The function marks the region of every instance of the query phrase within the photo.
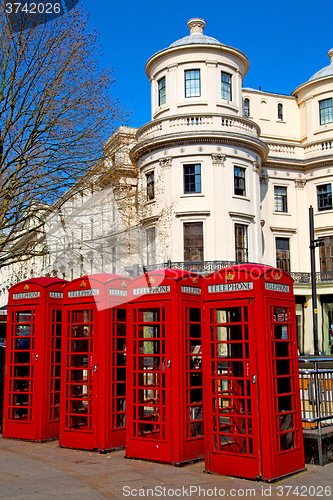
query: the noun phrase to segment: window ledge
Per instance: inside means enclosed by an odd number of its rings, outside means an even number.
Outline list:
[[[278,211],[274,211],[273,214],[274,215],[290,216],[292,215],[291,213],[287,212]]]
[[[144,206],[150,205],[156,203],[156,198],[155,198],[151,200],[147,200],[144,204]]]
[[[326,209],[328,210],[323,210],[315,212],[314,216],[315,215],[329,214],[333,214],[333,209]]]
[[[249,197],[240,195],[233,195],[232,198],[246,201],[250,202],[251,201]]]
[[[161,114],[165,112],[170,110],[170,107],[166,105],[161,105],[163,106],[158,107],[155,112],[153,116],[154,119],[158,117]]]
[[[276,123],[281,123],[286,124],[286,121],[282,120],[276,120]]]
[[[315,129],[313,132],[314,135],[316,135],[324,132],[331,131],[333,130],[333,122],[329,122],[329,123],[321,125],[319,125],[319,128]]]
[[[199,98],[194,98],[188,97],[189,101],[185,102],[180,102],[177,107],[179,108],[189,106],[196,105],[196,106],[200,105],[204,106],[208,106],[208,102],[203,101],[199,102],[196,100]]]
[[[202,197],[206,196],[202,193],[188,193],[181,195],[180,198],[185,198],[198,197]]]

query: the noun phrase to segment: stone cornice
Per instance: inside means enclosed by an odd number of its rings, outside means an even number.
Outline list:
[[[270,231],[279,233],[278,232],[294,234],[297,233],[297,229],[295,228],[280,227],[270,226]]]
[[[282,157],[280,158],[272,158],[268,157],[263,163],[263,167],[274,169],[284,169],[289,167],[297,169],[301,171],[322,167],[328,166],[333,168],[333,154],[330,156],[318,157],[305,160],[301,159],[289,158]]]
[[[150,217],[142,218],[140,221],[140,222],[143,226],[147,226],[154,223],[158,221],[160,217],[158,216],[148,216]]]
[[[210,216],[210,210],[203,210],[197,211],[191,210],[189,211],[183,211],[175,212],[175,216],[179,218],[180,217],[205,217]]]
[[[268,146],[259,139],[245,135],[236,133],[230,133],[223,131],[197,131],[195,132],[181,132],[173,134],[168,134],[155,137],[142,141],[135,145],[130,152],[130,157],[133,162],[137,161],[143,156],[162,149],[168,149],[177,146],[177,147],[192,144],[203,144],[226,145],[250,150],[265,160],[268,152]]]
[[[255,215],[250,214],[246,213],[236,212],[229,211],[229,214],[231,218],[237,218],[246,219],[252,221],[256,220],[255,219]]]

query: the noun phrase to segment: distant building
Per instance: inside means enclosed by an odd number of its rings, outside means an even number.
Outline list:
[[[131,161],[136,177],[132,184],[136,191],[135,204],[137,218],[134,223],[146,229],[146,246],[139,259],[146,268],[169,261],[176,265],[207,270],[236,262],[257,262],[279,267],[291,273],[295,280],[298,345],[300,354],[313,352],[308,210],[311,204],[314,208],[315,238],[323,237],[324,245],[316,250],[319,350],[329,355],[333,351],[333,218],[332,195],[333,167],[333,48],[328,54],[332,62],[301,85],[289,96],[243,87],[243,79],[249,68],[249,61],[242,52],[203,34],[206,23],[200,19],[191,19],[188,23],[190,34],[153,55],[146,64],[146,73],[151,83],[152,120],[137,131],[130,148],[125,163]]]

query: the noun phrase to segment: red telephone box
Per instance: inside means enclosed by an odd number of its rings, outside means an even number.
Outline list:
[[[204,325],[203,339],[205,392],[204,400],[206,445],[206,471],[249,478],[260,478],[270,481],[291,473],[304,469],[304,455],[299,390],[295,304],[292,278],[284,271],[266,266],[245,264],[223,269],[208,276],[202,282]]]
[[[62,375],[63,389],[61,399],[60,446],[103,451],[125,446],[125,428],[126,344],[126,326],[127,278],[110,274],[86,276],[72,281],[64,288],[63,315],[63,336]]]
[[[128,342],[128,380],[126,422],[126,457],[159,461],[177,465],[204,457],[203,390],[201,340],[201,277],[190,272],[168,269],[161,271],[155,271],[133,279],[127,290],[132,301],[128,304],[129,311]]]
[[[13,286],[9,289],[6,355],[5,382],[3,422],[3,436],[40,441],[57,438],[59,433],[61,364],[61,332],[63,287],[67,281],[49,277],[43,277],[24,281]]]

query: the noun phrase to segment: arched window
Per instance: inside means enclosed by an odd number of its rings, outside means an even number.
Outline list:
[[[260,104],[260,118],[265,119],[267,119],[267,102],[263,100]]]
[[[277,108],[278,112],[278,121],[283,121],[283,105],[280,103],[279,103]]]
[[[245,117],[249,117],[250,115],[250,100],[247,98],[245,98],[243,103],[244,115]]]

